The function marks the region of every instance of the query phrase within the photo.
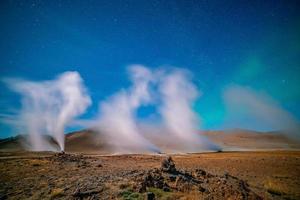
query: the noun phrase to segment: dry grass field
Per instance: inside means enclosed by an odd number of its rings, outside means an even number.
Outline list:
[[[163,170],[161,163],[169,155],[107,155],[103,156],[90,154],[57,154],[45,152],[35,153],[25,152],[1,153],[0,162],[0,189],[1,199],[143,199],[152,194],[158,199],[300,199],[300,151],[269,151],[267,152],[227,152],[172,155],[172,161],[175,165],[175,170]]]

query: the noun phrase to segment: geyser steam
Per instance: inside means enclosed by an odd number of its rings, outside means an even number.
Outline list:
[[[203,136],[199,132],[199,123],[198,114],[192,110],[193,105],[199,96],[199,92],[191,80],[191,76],[188,71],[174,68],[152,70],[140,65],[129,66],[128,72],[132,85],[128,88],[122,89],[104,101],[99,104],[100,113],[98,119],[89,123],[93,125],[107,143],[115,152],[122,153],[161,152],[157,146],[164,146],[163,151],[174,152],[193,152],[201,150],[216,150],[217,148]],[[36,82],[17,79],[6,79],[6,81],[11,88],[22,95],[22,110],[21,108],[19,119],[28,134],[32,150],[38,151],[43,150],[55,150],[49,141],[45,139],[45,135],[50,135],[56,140],[61,150],[64,150],[64,129],[67,124],[74,121],[75,117],[83,113],[91,103],[91,100],[80,76],[77,72],[67,72],[62,74],[55,80]],[[148,106],[150,105],[157,108],[158,113],[150,113],[150,115],[155,114],[161,121],[153,121],[149,120],[146,129],[136,115],[138,110],[142,106]]]
[[[196,99],[199,94],[196,88],[188,79],[186,74],[179,71],[174,72],[165,76],[162,81],[160,89],[162,96],[162,102],[161,113],[166,127],[173,133],[180,138],[188,142],[194,143],[196,136],[195,132],[199,121],[195,113],[191,108],[192,104]]]
[[[22,108],[20,112],[20,121],[23,126],[29,135],[29,141],[31,146],[31,150],[37,151],[48,150],[55,150],[45,138],[44,135],[50,135],[55,139],[59,146],[60,150],[64,150],[64,129],[68,122],[69,122],[75,117],[83,113],[91,103],[91,100],[82,82],[83,82],[78,72],[66,72],[58,76],[55,80],[36,82],[18,79],[6,79],[5,81],[12,90],[21,94],[22,96]]]
[[[252,88],[236,85],[232,85],[227,87],[223,94],[224,100],[226,107],[228,116],[225,122],[227,125],[244,126],[240,128],[246,128],[251,129],[254,125],[259,128],[263,130],[279,130],[290,135],[291,136],[299,138],[300,124],[290,113],[285,110],[277,103],[267,95],[253,90]]]
[[[103,131],[111,145],[119,152],[130,152],[153,151],[159,151],[156,147],[144,138],[140,133],[137,126],[135,116],[135,111],[143,104],[147,104],[150,100],[149,89],[149,85],[152,80],[152,75],[151,71],[144,67],[136,65],[137,66],[132,66],[129,70],[130,75],[133,85],[130,89],[126,90],[122,90],[104,102],[100,104],[101,109],[101,113],[99,125],[100,132]]]
[[[173,137],[178,141],[176,147],[180,149],[180,151],[192,151],[214,149],[218,148],[210,142],[204,137],[199,135],[199,125],[200,121],[197,115],[192,108],[193,105],[200,93],[190,79],[190,74],[186,71],[176,69],[169,72],[165,73],[161,80],[160,89],[162,104],[160,110],[163,120],[164,126]]]
[[[188,152],[200,150],[216,149],[216,146],[211,143],[205,138],[199,135],[198,129],[199,127],[199,121],[197,115],[192,109],[192,105],[197,98],[199,94],[198,90],[192,82],[187,71],[177,69],[167,70],[151,70],[142,66],[130,66],[129,71],[130,76],[133,85],[127,90],[123,89],[104,102],[100,104],[100,109],[101,113],[98,128],[100,132],[106,136],[109,143],[112,144],[117,152],[123,152],[160,151],[154,144],[170,144],[168,151],[175,151]],[[140,106],[150,104],[159,107],[160,114],[162,119],[162,123],[154,125],[147,124],[147,129],[139,123],[135,116],[137,110]]]

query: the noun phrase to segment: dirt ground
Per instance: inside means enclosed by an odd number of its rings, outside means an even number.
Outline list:
[[[172,155],[170,161],[166,162],[167,155],[116,155],[108,156],[80,154],[65,154],[20,152],[14,153],[0,153],[0,199],[143,199],[147,198],[164,199],[300,199],[300,151],[269,151],[267,152],[227,152]],[[165,162],[165,166],[160,163]]]

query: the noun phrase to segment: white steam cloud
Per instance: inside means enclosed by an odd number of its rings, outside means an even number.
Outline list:
[[[22,126],[29,135],[30,148],[35,151],[50,150],[57,150],[45,139],[45,135],[52,136],[54,140],[58,143],[60,150],[64,150],[64,128],[71,120],[85,111],[87,107],[91,104],[91,100],[82,82],[83,82],[78,72],[66,72],[58,76],[55,80],[36,82],[18,79],[6,79],[4,80],[12,90],[21,94],[22,96],[22,109],[20,113],[19,119]]]
[[[199,115],[193,110],[193,106],[201,93],[193,83],[191,74],[185,70],[174,68],[152,70],[140,65],[129,66],[128,72],[132,85],[128,88],[122,89],[99,104],[100,113],[97,120],[89,120],[89,126],[93,125],[111,149],[117,153],[132,153],[155,152],[193,152],[211,150],[219,150],[219,148],[199,132],[200,124]],[[19,79],[8,79],[4,80],[12,90],[22,95],[22,107],[17,118],[17,124],[10,115],[1,115],[0,118],[5,118],[7,123],[18,125],[29,137],[30,149],[35,151],[52,150],[58,150],[56,145],[44,136],[51,136],[57,143],[60,150],[64,150],[65,137],[64,132],[65,127],[75,121],[76,117],[84,113],[87,108],[91,104],[91,100],[78,72],[65,72],[53,80],[36,82]],[[231,85],[225,89],[223,95],[227,116],[225,120],[225,126],[232,128],[259,128],[265,130],[279,130],[298,138],[300,129],[299,122],[267,95],[259,93],[249,88],[236,85]],[[139,109],[144,106],[153,106],[157,109],[148,116],[157,116],[161,121],[147,119],[147,123],[140,121],[137,115]]]
[[[171,72],[173,73],[166,73],[162,78],[160,88],[161,97],[162,101],[162,105],[160,109],[161,114],[163,118],[164,127],[167,127],[168,132],[172,134],[177,143],[177,148],[180,148],[181,151],[194,151],[212,149],[216,149],[217,147],[211,143],[205,138],[199,134],[199,127],[200,121],[198,115],[194,111],[192,107],[194,103],[200,94],[200,93],[190,79],[190,74],[186,71],[176,69]]]
[[[154,151],[158,151],[158,148],[156,147],[144,138],[139,131],[136,122],[135,115],[136,111],[142,104],[146,104],[150,102],[149,85],[152,80],[152,75],[151,71],[142,66],[136,65],[130,68],[129,71],[133,86],[127,90],[122,90],[104,102],[100,104],[101,113],[99,125],[100,132],[103,131],[107,137],[107,139],[112,146],[119,152],[129,152]]]
[[[128,88],[119,91],[99,104],[100,113],[98,119],[84,122],[79,120],[80,124],[88,122],[94,126],[97,130],[112,150],[117,153],[131,153],[154,152],[166,151],[171,152],[192,152],[206,150],[217,150],[218,148],[199,132],[199,127],[200,121],[198,115],[193,109],[193,104],[201,94],[191,80],[191,75],[188,71],[175,68],[151,70],[149,68],[139,65],[133,65],[128,68],[128,72],[132,85]],[[5,81],[11,89],[22,95],[22,107],[19,117],[19,122],[28,134],[31,147],[31,150],[39,151],[44,150],[57,150],[45,136],[49,135],[56,141],[59,146],[60,150],[64,150],[64,130],[66,126],[74,122],[76,117],[84,113],[87,107],[91,104],[91,100],[80,76],[77,72],[66,72],[58,76],[55,80],[36,82],[17,79],[6,79]],[[146,126],[137,118],[137,113],[142,106],[150,106],[157,107],[157,112],[148,114],[151,116],[157,116],[162,120],[159,122],[150,121]]]
[[[228,115],[225,123],[231,126],[235,123],[235,126],[244,126],[241,128],[251,128],[254,126],[258,127],[264,130],[279,130],[283,132],[287,133],[291,136],[299,137],[300,125],[298,121],[288,112],[284,109],[270,97],[265,94],[259,93],[250,88],[237,85],[234,85],[229,87],[225,90],[223,95]]]
[[[199,120],[196,113],[193,111],[192,106],[200,93],[190,79],[189,72],[177,69],[167,70],[151,70],[143,66],[132,66],[128,69],[133,84],[132,87],[126,90],[122,90],[104,102],[100,104],[101,115],[100,116],[98,130],[107,137],[107,139],[115,148],[117,152],[135,152],[152,151],[156,152],[161,151],[153,144],[166,144],[168,151],[183,151],[188,152],[200,150],[215,149],[215,146],[205,138],[199,135]],[[136,120],[136,113],[141,105],[153,104],[159,107],[162,120],[162,124],[151,127],[151,125],[143,126]]]

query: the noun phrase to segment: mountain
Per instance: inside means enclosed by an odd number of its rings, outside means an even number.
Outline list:
[[[260,132],[248,130],[238,129],[232,129],[234,130],[222,131],[203,131],[198,133],[203,135],[213,142],[221,147],[224,151],[241,150],[287,150],[300,149],[300,141],[290,138],[286,135],[279,132]],[[80,130],[82,131],[77,131],[66,134],[65,145],[65,150],[68,152],[81,152],[96,153],[107,154],[112,152],[111,146],[105,141],[104,137],[100,134],[92,130]],[[18,136],[14,137],[0,140],[0,151],[4,152],[7,151],[19,151],[24,150],[24,146],[28,145],[26,142],[25,136]],[[53,139],[49,136],[45,136],[48,141],[55,146],[57,145]]]
[[[203,132],[203,135],[207,136],[210,140],[222,147],[226,150],[252,150],[283,149],[300,149],[300,141],[290,137],[287,135],[277,131],[267,132],[262,132],[240,129],[232,129],[234,130],[220,131],[207,131]]]

